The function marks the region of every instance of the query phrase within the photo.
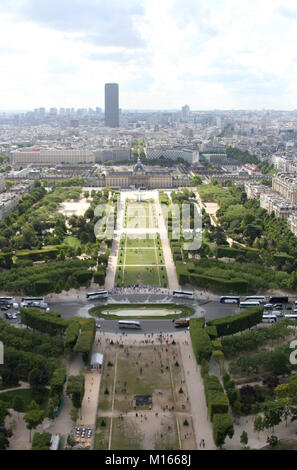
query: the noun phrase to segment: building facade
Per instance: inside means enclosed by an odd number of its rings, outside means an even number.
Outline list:
[[[106,83],[105,86],[105,126],[113,128],[119,128],[119,85],[115,83]]]
[[[17,165],[36,164],[45,165],[49,166],[54,164],[69,163],[94,163],[95,161],[94,152],[86,150],[62,149],[44,149],[32,148],[26,149],[21,149],[11,152],[12,158],[11,164],[17,166]]]

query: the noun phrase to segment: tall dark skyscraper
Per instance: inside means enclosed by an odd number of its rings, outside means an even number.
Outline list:
[[[115,83],[109,83],[105,85],[105,124],[107,127],[111,127],[115,128],[119,127],[119,85]]]

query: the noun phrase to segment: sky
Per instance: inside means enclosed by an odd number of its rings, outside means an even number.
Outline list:
[[[236,0],[0,0],[0,72],[1,76],[0,99],[0,109],[31,109],[42,107],[104,108],[104,83],[117,82],[120,88],[120,108],[125,109],[179,109],[186,103],[194,110],[229,109],[297,109],[297,0],[247,0],[243,3]]]

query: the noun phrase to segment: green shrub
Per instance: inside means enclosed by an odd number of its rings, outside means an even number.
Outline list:
[[[232,418],[229,414],[225,413],[218,413],[213,415],[213,433],[214,441],[217,447],[221,447],[224,445],[227,435],[230,439],[233,437],[234,433],[234,427]]]
[[[209,326],[216,326],[219,337],[236,333],[252,327],[253,326],[261,322],[263,313],[263,307],[249,307],[245,311],[233,316],[229,316],[208,321],[207,324]]]

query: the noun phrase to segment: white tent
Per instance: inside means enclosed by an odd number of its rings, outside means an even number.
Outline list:
[[[91,361],[91,365],[92,369],[101,369],[103,364],[103,358],[104,358],[103,354],[99,353],[94,353],[92,356]]]

